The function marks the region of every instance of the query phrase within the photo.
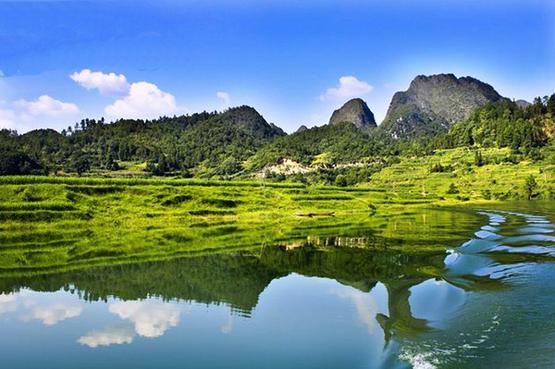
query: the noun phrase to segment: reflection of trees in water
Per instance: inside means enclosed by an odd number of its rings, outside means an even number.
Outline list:
[[[439,252],[401,253],[374,246],[380,241],[374,238],[354,237],[308,237],[302,242],[298,241],[278,246],[265,247],[259,252],[247,251],[231,253],[220,253],[158,262],[86,269],[80,271],[24,278],[0,279],[0,291],[10,292],[25,287],[40,291],[56,291],[62,288],[76,294],[86,301],[107,300],[112,296],[125,300],[136,300],[154,296],[169,300],[179,299],[211,304],[227,304],[237,312],[248,316],[258,302],[259,296],[271,281],[293,272],[307,276],[330,278],[367,294],[379,282],[384,284],[388,293],[388,313],[374,316],[383,330],[387,342],[392,336],[411,336],[428,330],[427,320],[413,318],[409,300],[411,288],[433,277],[443,278],[445,253]],[[464,288],[470,288],[459,283]]]
[[[270,247],[264,249],[261,256],[262,262],[280,271],[287,272],[293,272],[308,276],[314,276],[334,279],[341,283],[358,289],[363,292],[369,292],[379,281],[385,286],[388,293],[388,315],[378,314],[375,318],[383,329],[386,342],[394,335],[409,336],[428,330],[427,320],[413,318],[409,301],[411,288],[432,277],[430,274],[420,272],[424,270],[442,270],[444,253],[402,254],[396,252],[376,251],[363,248],[316,247],[308,245],[294,249]]]
[[[388,292],[388,315],[382,314],[377,314],[376,318],[383,330],[386,343],[391,339],[392,335],[407,337],[413,336],[419,333],[429,330],[428,323],[425,319],[420,319],[413,317],[409,300],[410,294],[410,289],[414,286],[419,284],[426,279],[403,279],[399,280],[391,280],[383,282]]]
[[[25,287],[38,291],[56,291],[62,288],[77,295],[87,301],[107,301],[109,297],[116,297],[125,300],[135,300],[150,297],[160,297],[166,300],[193,300],[201,303],[214,304],[228,304],[239,312],[249,313],[256,305],[260,294],[272,280],[284,275],[260,263],[260,259],[249,253],[220,253],[216,254],[165,261],[88,269],[72,272],[23,278],[0,279],[0,291],[9,292]]]

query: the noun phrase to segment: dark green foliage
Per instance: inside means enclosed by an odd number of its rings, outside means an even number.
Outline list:
[[[0,175],[19,174],[41,174],[43,168],[26,154],[15,148],[0,147]]]
[[[348,186],[347,185],[347,180],[345,176],[346,175],[340,174],[339,176],[338,174],[335,180],[335,185],[342,187]]]
[[[482,193],[483,198],[486,200],[490,200],[492,198],[492,194],[490,190],[484,190]]]
[[[527,154],[534,148],[545,145],[549,138],[549,132],[553,132],[554,116],[550,110],[549,104],[554,105],[551,101],[555,100],[555,94],[548,99],[536,99],[533,104],[524,109],[519,107],[515,102],[505,101],[491,103],[475,111],[468,119],[453,126],[442,140],[447,147],[478,145],[488,147],[509,147]]]
[[[91,166],[91,161],[89,155],[83,152],[76,151],[72,155],[66,165],[65,169],[69,172],[74,172],[80,175],[90,170]]]
[[[287,158],[305,165],[309,165],[313,163],[318,155],[326,153],[328,156],[327,165],[332,166],[338,163],[357,162],[364,158],[368,159],[377,156],[385,156],[394,155],[396,150],[390,137],[374,130],[362,130],[349,123],[340,123],[338,124],[315,127],[283,137],[279,137],[272,143],[262,148],[250,159],[251,169],[258,170],[267,165],[276,163],[280,158]]]
[[[92,169],[119,170],[118,161],[148,161],[147,171],[159,175],[171,172],[188,173],[193,167],[198,176],[231,175],[241,170],[241,163],[274,137],[284,135],[283,131],[274,125],[268,123],[251,107],[244,106],[227,110],[222,113],[202,113],[171,118],[165,117],[150,121],[138,120],[120,120],[107,125],[102,118],[98,121],[86,119],[62,134],[52,130],[37,130],[18,136],[15,132],[3,130],[0,136],[0,149],[10,148],[10,152],[22,153],[32,160],[53,171],[61,169],[80,174]],[[12,174],[26,173],[25,171],[10,169]],[[21,162],[30,161],[20,158],[15,158]]]
[[[451,183],[449,187],[449,188],[446,193],[449,194],[458,194],[459,192],[459,191],[455,184],[453,183]]]

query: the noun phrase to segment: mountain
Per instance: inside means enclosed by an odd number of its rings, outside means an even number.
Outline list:
[[[531,103],[525,100],[521,99],[517,100],[516,99],[515,103],[519,108],[524,109],[525,109],[532,105]]]
[[[304,131],[308,130],[308,127],[304,125],[302,125],[294,132],[296,133],[300,133]]]
[[[252,107],[244,105],[239,107],[231,108],[223,113],[221,115],[220,119],[231,125],[234,125],[248,133],[260,138],[270,138],[276,136],[286,134],[283,130],[272,123],[269,123]]]
[[[419,75],[412,81],[407,91],[395,93],[390,104],[386,117],[381,125],[381,129],[385,131],[395,138],[408,138],[416,136],[435,134],[441,132],[446,132],[454,123],[467,119],[474,110],[491,102],[505,100],[493,87],[472,77],[464,77],[458,78],[452,74],[439,74],[429,76]]]
[[[348,122],[343,122],[337,124],[318,126],[285,136],[275,138],[273,141],[259,149],[247,162],[245,166],[246,171],[257,171],[265,167],[278,163],[281,159],[286,158],[303,165],[317,167],[332,167],[337,164],[354,163],[367,160],[371,157],[394,154],[395,148],[393,139],[377,129],[360,129]]]
[[[68,128],[65,135],[52,130],[37,130],[21,135],[6,133],[0,137],[0,148],[4,147],[12,151],[17,150],[15,157],[28,160],[19,154],[24,153],[32,160],[53,171],[62,169],[73,172],[75,168],[72,162],[80,162],[85,172],[87,167],[113,170],[115,161],[126,162],[150,162],[149,168],[158,173],[179,171],[200,176],[224,175],[238,172],[242,161],[254,154],[257,150],[277,137],[286,135],[282,129],[266,121],[253,107],[241,106],[219,113],[209,113],[205,112],[175,117],[163,117],[153,120],[122,119],[109,124],[101,121],[86,119],[75,125],[74,129]],[[15,169],[21,165],[9,165]]]
[[[329,125],[335,125],[340,123],[347,122],[354,124],[358,128],[373,127],[377,127],[374,116],[365,101],[359,98],[355,98],[348,101],[340,108],[334,111],[329,121]]]

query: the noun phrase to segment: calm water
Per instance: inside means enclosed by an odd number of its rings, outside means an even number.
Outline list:
[[[316,230],[307,230],[305,241],[262,246],[259,250],[198,256],[171,261],[93,269],[29,278],[0,279],[0,350],[3,368],[315,368],[555,368],[555,229],[552,203],[542,206],[516,205],[503,209],[452,210],[448,221],[435,223],[435,229],[447,234],[455,233],[460,240],[446,243],[447,252],[437,248],[437,237],[432,233],[419,236],[419,250],[429,241],[432,251],[413,251],[407,243],[407,253],[392,252],[381,241],[379,247],[359,230],[356,235],[320,236]],[[413,239],[408,235],[399,235],[398,239]]]

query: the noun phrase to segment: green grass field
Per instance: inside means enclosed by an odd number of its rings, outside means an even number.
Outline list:
[[[357,187],[309,187],[299,184],[252,181],[209,181],[176,179],[47,177],[37,176],[0,177],[0,275],[34,274],[102,265],[174,258],[217,251],[256,248],[266,245],[298,245],[309,241],[316,244],[330,242],[327,238],[360,237],[366,245],[413,252],[441,251],[457,234],[446,235],[442,230],[445,224],[455,224],[449,212],[428,213],[423,209],[467,203],[492,203],[524,196],[524,180],[531,174],[537,178],[539,195],[546,197],[553,193],[552,178],[554,166],[522,162],[518,164],[489,164],[478,167],[472,164],[473,153],[458,149],[438,153],[431,157],[405,159],[375,175],[370,183]],[[430,173],[430,166],[436,163],[452,166],[450,172]],[[334,216],[306,217],[298,214],[334,212]],[[498,151],[485,151],[484,157],[493,161],[493,155],[503,155]],[[456,186],[458,193],[447,194],[451,182]]]
[[[545,200],[555,199],[555,163],[551,158],[538,162],[522,161],[516,164],[503,162],[504,158],[509,157],[510,149],[480,149],[485,164],[480,166],[474,165],[474,156],[476,151],[468,148],[459,148],[449,150],[439,150],[431,156],[408,158],[403,158],[400,163],[383,169],[372,177],[370,188],[377,189],[386,189],[390,198],[409,199],[425,199],[441,202],[451,202],[489,200],[497,200],[501,201],[526,199],[525,183],[528,176],[534,176],[538,185],[534,192],[537,198]],[[448,169],[444,172],[432,172],[431,168],[439,163]],[[453,185],[456,190],[450,193],[449,188]]]

